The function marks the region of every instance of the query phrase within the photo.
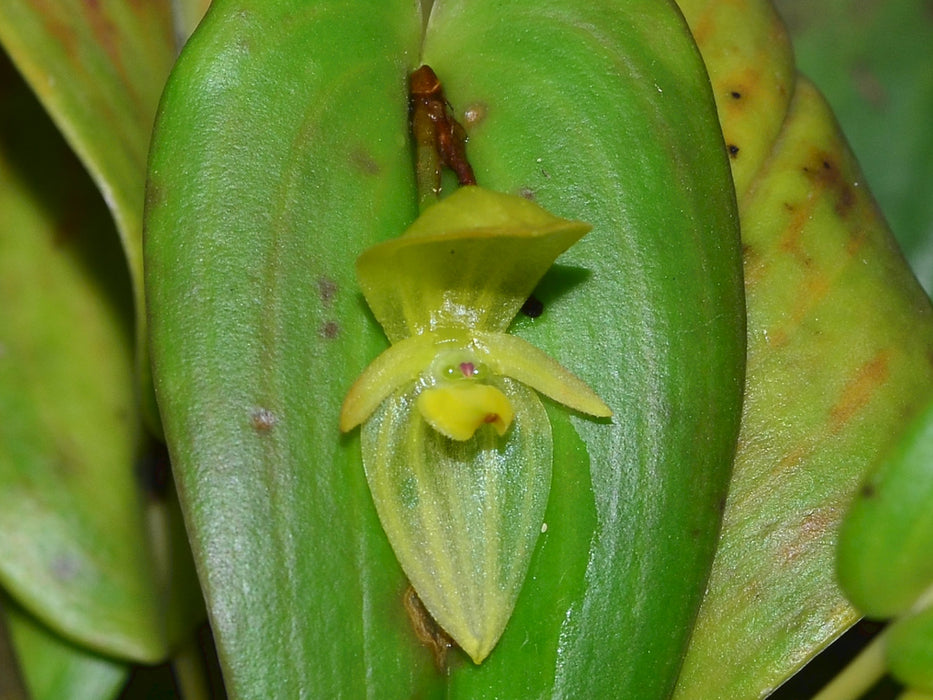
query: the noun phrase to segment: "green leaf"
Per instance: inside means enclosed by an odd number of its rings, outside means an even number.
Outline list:
[[[407,0],[370,4],[216,0],[188,44],[167,87],[152,152],[146,260],[157,393],[229,693],[238,696],[408,696],[439,687],[442,680],[412,632],[402,604],[406,582],[377,518],[362,468],[358,436],[340,438],[337,412],[352,381],[386,345],[383,333],[368,315],[355,281],[354,260],[364,248],[402,232],[418,211],[407,135],[406,77],[417,56],[421,19],[418,7]]]
[[[859,0],[776,0],[776,5],[789,25],[799,66],[825,94],[863,168],[864,175],[914,271],[929,294],[933,289],[933,134],[929,127],[929,116],[933,111],[933,54],[933,16],[925,0],[899,0],[867,4]]]
[[[176,54],[169,0],[141,2],[62,0],[38,3],[25,0],[10,0],[0,4],[0,41],[97,185],[115,221],[130,272],[131,292],[136,305],[137,358],[145,417],[154,431],[159,423],[152,403],[146,343],[142,269],[142,222],[144,187],[149,139],[159,97]]]
[[[32,700],[58,700],[65,697],[71,700],[103,700],[117,697],[129,675],[129,668],[127,664],[101,656],[68,642],[28,615],[17,606],[3,600],[6,620],[22,669],[22,674]]]
[[[712,557],[737,434],[744,361],[744,324],[735,202],[706,75],[676,7],[654,0],[606,6],[579,1],[505,7],[493,2],[435,4],[424,50],[470,134],[468,151],[483,187],[528,196],[559,216],[593,223],[593,229],[537,287],[545,314],[512,324],[517,334],[554,357],[605,397],[618,419],[608,426],[550,407],[555,453],[554,490],[522,593],[497,648],[479,667],[454,654],[447,676],[435,672],[430,652],[421,649],[401,602],[407,584],[373,509],[354,436],[338,438],[340,402],[354,379],[386,345],[352,275],[354,257],[375,243],[398,236],[416,218],[417,200],[407,122],[406,77],[418,63],[422,23],[418,6],[400,2],[378,6],[329,2],[218,0],[186,47],[167,89],[152,151],[146,249],[157,392],[229,688],[233,694],[387,695],[665,697],[672,687]]]
[[[0,581],[13,597],[46,625],[67,638],[109,654],[150,661],[165,657],[169,642],[193,621],[196,604],[167,611],[160,597],[163,587],[149,541],[149,518],[171,517],[160,502],[144,496],[136,474],[144,443],[134,384],[131,331],[130,285],[109,215],[87,176],[8,63],[0,64],[0,183],[0,364]],[[173,562],[178,539],[165,542],[164,562]]]
[[[927,299],[908,269],[825,102],[807,80],[796,77],[786,35],[769,2],[680,2],[707,61],[727,143],[735,147],[732,160],[742,221],[748,322],[748,370],[742,430],[719,549],[675,698],[759,698],[770,692],[858,619],[835,579],[835,542],[846,507],[867,472],[888,449],[907,419],[924,405],[933,387],[933,316]]]
[[[436,70],[469,133],[468,152],[480,185],[530,197],[558,216],[590,222],[594,229],[561,258],[565,268],[545,277],[536,294],[546,309],[540,319],[516,323],[515,332],[575,372],[604,399],[615,415],[610,427],[579,417],[572,422],[586,445],[599,526],[593,533],[585,591],[567,599],[564,626],[529,672],[547,679],[540,693],[584,697],[663,697],[671,691],[716,540],[720,504],[731,465],[736,411],[741,391],[744,320],[737,282],[731,187],[719,178],[725,166],[718,126],[711,123],[707,79],[678,13],[665,3],[537,3],[532,6],[454,2],[434,5],[422,59]],[[499,678],[519,664],[503,662],[484,676],[489,685],[521,682]],[[545,575],[550,582],[561,580],[559,567]],[[484,666],[505,650],[504,640]],[[576,468],[555,463],[555,470]]]
[[[837,565],[840,582],[847,596],[864,615],[883,619],[905,613],[915,606],[923,593],[933,585],[933,510],[930,506],[933,501],[933,405],[930,405],[916,418],[862,486],[848,511],[839,536]]]

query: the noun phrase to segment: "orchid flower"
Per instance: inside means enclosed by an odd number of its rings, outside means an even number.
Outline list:
[[[550,423],[538,393],[579,413],[607,419],[612,411],[584,382],[538,348],[506,330],[553,261],[591,229],[586,223],[558,218],[527,199],[467,185],[426,209],[403,235],[365,250],[357,260],[357,275],[366,300],[392,345],[371,363],[350,389],[342,408],[339,428],[346,433],[362,423],[363,466],[380,520],[401,565],[423,603],[440,626],[479,664],[490,652],[504,630],[518,597],[543,520],[551,478],[552,446]]]

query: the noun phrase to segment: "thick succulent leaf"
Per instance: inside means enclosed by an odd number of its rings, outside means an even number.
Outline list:
[[[499,193],[476,187],[465,187],[424,211],[402,236],[366,250],[357,261],[357,274],[367,302],[391,341],[441,327],[463,327],[491,331],[505,331],[546,271],[550,268],[556,258],[588,231],[590,226],[578,221],[567,221],[518,196]]]
[[[453,697],[662,697],[669,693],[706,580],[737,434],[744,359],[744,324],[734,196],[706,76],[682,18],[672,4],[648,0],[603,7],[587,2],[536,4],[534,10],[488,2],[436,4],[425,51],[470,133],[470,153],[484,187],[532,197],[557,215],[593,223],[593,229],[538,286],[544,315],[514,323],[514,330],[589,383],[617,414],[611,425],[549,407],[554,437],[554,497],[510,622],[493,653],[479,667],[455,654],[447,676],[435,672],[430,652],[420,648],[401,603],[406,583],[377,517],[363,474],[356,436],[338,436],[339,404],[355,378],[386,345],[353,280],[353,259],[368,246],[399,234],[415,219],[417,198],[407,131],[406,76],[419,63],[420,9],[402,1],[373,7],[334,2],[217,0],[188,45],[167,88],[152,154],[146,251],[157,390],[229,689],[239,695],[406,696],[446,692]]]
[[[0,314],[0,581],[14,598],[58,633],[107,653],[150,661],[165,657],[169,641],[194,621],[190,606],[168,612],[162,606],[154,552],[149,549],[147,510],[156,518],[167,515],[157,499],[146,499],[136,477],[143,444],[132,360],[130,286],[111,221],[93,185],[9,64],[2,64],[0,86],[4,108],[0,116]],[[181,600],[191,600],[192,580],[188,578],[188,594],[179,593]]]
[[[925,591],[933,586],[933,471],[933,408],[928,407],[913,423],[861,487],[844,520],[838,543],[838,576],[846,595],[863,614],[882,619],[902,614],[913,608]]]
[[[552,438],[547,414],[534,391],[506,378],[491,383],[505,394],[515,413],[506,440],[489,427],[480,429],[470,441],[457,441],[444,437],[427,424],[416,407],[412,389],[398,393],[385,402],[362,430],[363,461],[373,499],[383,527],[407,576],[433,618],[479,664],[492,650],[510,617],[542,525],[551,480]]]
[[[584,587],[564,600],[564,620],[560,635],[544,641],[534,668],[544,681],[529,682],[523,696],[558,694],[570,697],[661,697],[670,692],[705,580],[730,467],[742,381],[744,318],[740,294],[731,187],[721,178],[727,166],[718,125],[711,123],[709,86],[681,19],[671,5],[657,2],[500,4],[476,1],[436,3],[425,40],[423,59],[437,71],[470,136],[468,151],[481,186],[531,197],[555,214],[592,223],[593,230],[562,257],[563,266],[544,278],[535,295],[545,303],[541,318],[516,322],[515,332],[552,356],[594,388],[615,413],[611,425],[581,417],[572,419],[588,450],[598,524],[588,545],[589,561]],[[491,688],[513,671],[505,664],[482,670]],[[561,581],[560,568],[547,572],[549,581]],[[507,635],[487,663],[506,648]]]
[[[23,682],[32,700],[104,700],[117,697],[129,676],[130,669],[127,663],[98,655],[65,640],[8,601],[4,601],[4,609],[0,614],[5,614],[7,625],[20,663]]]
[[[676,694],[680,698],[720,696],[752,698],[767,694],[851,624],[857,616],[840,591],[834,577],[834,550],[842,514],[864,475],[890,444],[906,418],[922,406],[933,387],[933,316],[927,299],[906,266],[824,101],[809,82],[795,76],[786,36],[771,6],[764,2],[681,2],[709,66],[726,141],[730,144],[742,222],[748,314],[748,374],[742,430],[719,551]],[[763,104],[771,118],[755,131]]]
[[[170,0],[143,2],[60,0],[53,2],[10,0],[0,3],[0,41],[96,183],[114,218],[128,265],[137,311],[138,371],[141,379],[144,414],[153,429],[158,430],[151,394],[145,339],[145,315],[143,311],[142,247],[142,211],[149,139],[159,97],[176,54]]]

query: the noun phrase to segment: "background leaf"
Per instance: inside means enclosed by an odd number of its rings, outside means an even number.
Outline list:
[[[84,171],[8,62],[0,65],[0,225],[0,427],[0,581],[16,600],[56,632],[106,653],[147,660],[163,658],[170,638],[195,621],[199,597],[189,575],[187,593],[172,592],[188,603],[169,613],[162,604],[163,582],[156,576],[172,566],[179,540],[166,537],[158,552],[165,557],[157,568],[148,519],[170,517],[160,500],[144,496],[135,472],[144,444],[134,385],[130,283],[108,212]]]
[[[136,304],[137,344],[144,416],[152,429],[158,432],[158,420],[152,400],[145,337],[145,316],[143,309],[142,248],[142,222],[144,187],[149,139],[159,97],[176,54],[170,0],[156,0],[149,2],[58,0],[51,2],[8,0],[0,4],[0,41],[97,185],[115,220],[130,271],[131,291]]]
[[[749,360],[742,433],[721,539],[709,587],[679,682],[677,697],[759,698],[772,690],[857,618],[834,581],[835,543],[839,522],[859,482],[898,433],[905,420],[924,404],[933,386],[931,310],[866,189],[862,175],[825,104],[806,80],[795,77],[787,36],[771,6],[763,2],[704,3],[680,1],[708,63],[736,179],[742,220],[749,327]]]
[[[103,700],[116,697],[129,676],[129,668],[126,664],[96,654],[66,641],[8,601],[4,601],[3,611],[20,663],[25,684],[32,700],[58,700],[65,697],[69,700]]]
[[[825,94],[859,160],[868,183],[915,272],[928,293],[933,290],[933,130],[929,124],[933,108],[933,12],[926,0],[888,0],[880,3],[861,0],[776,0],[775,4],[788,24],[799,66]]]

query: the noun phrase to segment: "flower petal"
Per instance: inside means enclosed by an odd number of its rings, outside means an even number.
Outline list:
[[[589,224],[558,218],[534,203],[518,196],[492,192],[475,186],[463,187],[424,212],[403,235],[365,250],[357,260],[357,275],[369,306],[392,342],[443,326],[504,331],[555,259],[590,230]]]
[[[512,422],[513,410],[506,396],[496,387],[486,384],[467,382],[457,382],[424,389],[417,398],[417,406],[423,418],[436,430],[452,439],[462,441],[470,439],[480,427],[489,423],[500,436],[505,434]]]
[[[369,365],[353,384],[343,402],[340,417],[340,431],[348,432],[367,419],[384,399],[405,385],[414,382],[422,371],[429,366],[435,356],[437,337],[433,334],[425,334],[405,339],[391,346],[384,351]]]
[[[581,379],[565,368],[543,351],[519,337],[503,333],[487,333],[475,331],[474,335],[476,346],[482,347],[484,360],[495,374],[510,377],[531,387],[548,397],[574,410],[596,417],[606,418],[612,416],[612,411],[598,395]]]
[[[544,517],[551,480],[552,440],[549,419],[535,392],[505,377],[492,380],[514,409],[514,422],[504,438],[492,430],[479,430],[470,441],[450,440],[427,424],[416,406],[416,385],[387,398],[362,428],[362,447],[366,475],[381,523],[404,571],[431,615],[477,664],[483,660],[497,643],[515,606]]]

